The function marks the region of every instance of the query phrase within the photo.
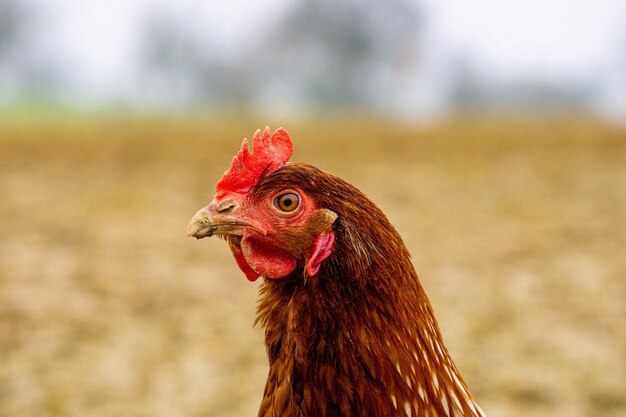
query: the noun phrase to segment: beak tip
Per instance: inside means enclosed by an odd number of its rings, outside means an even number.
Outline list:
[[[198,232],[201,228],[196,224],[192,223],[190,223],[186,231],[186,236],[189,237],[193,237],[198,238],[197,234]]]
[[[193,216],[188,225],[186,232],[187,237],[195,237],[196,239],[200,239],[204,237],[210,236],[210,234],[203,232],[210,231],[209,212],[208,207],[206,207],[201,209]]]
[[[188,227],[186,233],[187,237],[191,237],[195,238],[199,240],[203,238],[212,236],[214,232],[214,228],[209,225],[201,223],[196,222],[192,222]]]

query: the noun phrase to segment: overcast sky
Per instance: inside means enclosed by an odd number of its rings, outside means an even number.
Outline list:
[[[562,77],[586,77],[596,72],[598,68],[609,66],[620,48],[626,55],[626,0],[489,0],[430,0],[429,4],[432,13],[434,30],[448,49],[467,48],[485,69],[497,76],[509,77],[533,73],[539,75]]]
[[[600,76],[616,67],[616,63],[626,55],[626,0],[425,0],[419,3],[426,14],[428,48],[442,54],[461,53],[472,57],[481,71],[493,77],[504,80],[525,77],[582,81]],[[138,49],[143,20],[152,8],[164,8],[213,38],[225,48],[242,42],[274,17],[292,0],[238,0],[218,1],[210,0],[110,0],[102,1],[66,0],[35,0],[40,6],[45,24],[40,35],[42,48],[73,67],[77,90],[90,91],[96,96],[128,88],[136,80],[138,65]]]

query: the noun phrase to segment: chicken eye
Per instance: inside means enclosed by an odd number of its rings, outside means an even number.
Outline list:
[[[294,192],[287,192],[278,196],[274,199],[274,203],[275,207],[279,209],[280,211],[288,213],[292,212],[297,209],[300,203],[300,199],[299,195]]]

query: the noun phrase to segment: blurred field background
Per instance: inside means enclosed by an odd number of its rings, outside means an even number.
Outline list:
[[[0,235],[0,416],[254,416],[262,394],[267,368],[261,330],[252,328],[257,288],[242,276],[223,241],[210,239],[196,241],[185,237],[186,224],[193,213],[211,200],[214,187],[243,138],[266,121],[253,117],[190,119],[81,119],[36,124],[14,123],[0,127],[0,188],[2,192]],[[626,416],[626,305],[626,227],[626,131],[590,120],[460,120],[426,128],[406,124],[345,117],[324,122],[294,121],[285,124],[295,141],[295,161],[307,161],[352,181],[378,203],[402,233],[436,311],[449,348],[486,413],[493,416]]]
[[[268,368],[261,330],[254,327],[257,284],[250,284],[237,268],[223,240],[189,240],[184,234],[190,217],[213,198],[213,189],[242,141],[258,128],[285,126],[295,141],[295,161],[308,162],[349,180],[379,204],[406,241],[438,317],[447,345],[478,401],[489,416],[626,417],[626,71],[626,3],[622,0],[385,0],[286,0],[207,2],[192,0],[109,0],[103,3],[74,0],[0,0],[0,349],[0,417],[243,417],[256,415]]]

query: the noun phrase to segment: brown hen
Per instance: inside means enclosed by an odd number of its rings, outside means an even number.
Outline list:
[[[292,153],[292,143],[287,132],[280,128],[272,135],[266,127],[265,133],[255,132],[252,153],[245,140],[231,167],[217,185],[215,199],[193,217],[187,233],[197,238],[218,235],[226,238],[237,263],[249,280],[264,277],[260,290],[257,321],[263,326],[269,361],[269,372],[259,412],[259,417],[404,416],[484,416],[468,389],[445,347],[432,309],[411,262],[410,256],[400,236],[379,208],[357,189],[343,180],[307,164],[287,162]]]

